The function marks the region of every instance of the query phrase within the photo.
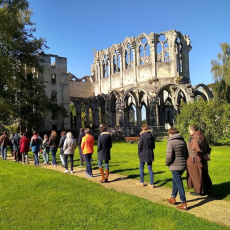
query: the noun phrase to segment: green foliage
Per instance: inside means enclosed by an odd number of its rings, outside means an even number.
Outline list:
[[[226,101],[230,104],[230,44],[224,43],[220,44],[222,51],[223,52],[218,54],[218,62],[217,60],[213,60],[211,61],[212,69],[211,67],[211,72],[216,83],[213,89],[213,91],[215,98],[219,101]]]
[[[230,145],[230,105],[225,102],[220,103],[215,100],[211,100],[207,102],[203,101],[199,101],[185,105],[184,104],[180,110],[180,114],[176,115],[176,126],[182,135],[188,140],[189,138],[188,129],[189,125],[196,124],[203,131],[210,142],[215,145]]]
[[[51,111],[57,116],[67,116],[66,111],[63,107],[51,102],[46,96],[44,89],[44,83],[37,78],[37,71],[42,73],[42,67],[40,63],[44,48],[47,48],[44,40],[40,38],[38,39],[33,36],[34,28],[30,28],[34,24],[30,21],[31,11],[28,9],[29,5],[27,0],[2,0],[0,3],[0,65],[0,121],[4,126],[14,124],[16,120],[23,129],[34,127],[38,127],[45,115],[45,111]]]

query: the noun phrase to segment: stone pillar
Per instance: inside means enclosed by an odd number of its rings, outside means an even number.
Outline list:
[[[150,125],[153,126],[159,125],[159,122],[156,121],[158,120],[157,117],[158,117],[157,108],[156,97],[153,98],[152,99],[151,97],[149,106],[150,108],[149,107],[150,113]]]
[[[157,78],[156,62],[156,50],[157,42],[155,41],[156,39],[155,40],[155,35],[156,34],[152,33],[150,35],[151,40],[150,38],[150,44],[148,43],[150,47],[150,53],[152,68],[152,78]]]
[[[122,50],[120,47],[118,51],[119,52],[120,58],[120,83],[122,88],[123,84],[123,62],[124,64],[123,59],[124,59],[122,54]]]
[[[73,129],[73,116],[71,111],[70,113],[70,121],[71,129]]]
[[[76,128],[77,132],[82,126],[81,121],[81,106],[78,104],[76,108]]]
[[[110,100],[107,98],[105,102],[105,108],[107,119],[107,125],[112,127],[111,112]]]
[[[120,127],[123,127],[124,125],[124,112],[122,108],[122,104],[120,96],[117,98],[116,108],[116,112],[117,110],[116,115],[116,119],[118,122]]]
[[[86,106],[86,112],[85,110],[86,114],[86,127],[89,127],[90,126],[89,121],[89,106]]]
[[[141,127],[142,123],[142,119],[141,108],[140,106],[136,106],[136,110],[137,122],[137,127]]]

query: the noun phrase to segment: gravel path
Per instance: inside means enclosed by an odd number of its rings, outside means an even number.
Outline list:
[[[100,170],[93,170],[94,178],[86,178],[95,183],[100,183],[103,186],[109,189],[113,189],[119,192],[123,192],[129,194],[143,198],[155,203],[157,203],[168,206],[173,206],[166,201],[167,198],[170,198],[171,193],[171,189],[156,185],[154,189],[150,188],[146,186],[142,187],[136,186],[137,180],[127,178],[126,176],[115,174],[109,174],[109,183],[101,183],[99,182],[101,177],[99,171]],[[215,222],[219,224],[224,225],[230,228],[230,202],[222,200],[216,200],[210,197],[206,196],[198,197],[190,195],[190,193],[186,193],[187,202],[188,208],[187,212],[196,216],[207,220],[211,222]],[[78,167],[74,167],[75,173],[69,175],[85,178],[85,169]],[[62,172],[65,170],[59,166],[55,167],[50,165],[42,166],[44,168],[50,169]],[[180,204],[179,196],[178,194],[177,204]]]

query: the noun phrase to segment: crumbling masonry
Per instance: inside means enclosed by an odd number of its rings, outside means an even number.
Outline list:
[[[70,101],[75,104],[76,111],[76,115],[70,114],[70,117],[63,120],[56,120],[51,118],[44,124],[44,128],[71,129],[79,130],[81,126],[91,127],[95,134],[100,124],[105,124],[112,129],[116,130],[116,134],[120,137],[129,136],[134,136],[139,133],[142,123],[146,123],[155,131],[167,128],[173,125],[175,115],[179,112],[181,103],[185,103],[192,102],[201,96],[206,101],[212,96],[210,91],[206,85],[202,84],[193,87],[190,83],[189,66],[189,52],[191,49],[190,39],[187,35],[183,35],[178,31],[172,30],[158,34],[154,33],[146,34],[144,33],[137,37],[126,38],[122,43],[114,45],[106,49],[96,52],[91,69],[91,76],[86,76],[80,79],[67,72],[66,63],[66,59],[57,56],[47,55],[47,61],[48,65],[45,66],[46,71],[42,74],[43,78],[47,83],[46,88],[48,95],[62,105],[69,111],[69,105]],[[56,61],[53,65],[50,61],[50,57],[55,57]],[[84,118],[80,116],[84,114]]]

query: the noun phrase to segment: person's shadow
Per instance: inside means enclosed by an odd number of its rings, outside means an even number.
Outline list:
[[[199,201],[200,199],[200,202],[194,205],[188,207],[188,209],[190,209],[201,206],[209,202],[214,200],[213,198],[208,196],[203,196],[205,197],[199,197],[198,199],[198,197],[194,199],[190,200],[187,200],[188,205],[190,202]]]
[[[217,184],[213,185],[211,192],[210,191],[210,196],[214,198],[219,199],[221,200],[225,198],[229,195],[230,195],[230,182],[223,182],[225,183]]]
[[[227,197],[230,193],[230,182],[226,182],[224,183],[213,185],[212,189],[209,194],[208,196],[200,197],[198,199],[198,197],[191,200],[187,200],[187,203],[200,200],[200,202],[192,206],[189,206],[189,210],[190,209],[197,207],[198,207],[212,201],[217,200],[222,200]]]

